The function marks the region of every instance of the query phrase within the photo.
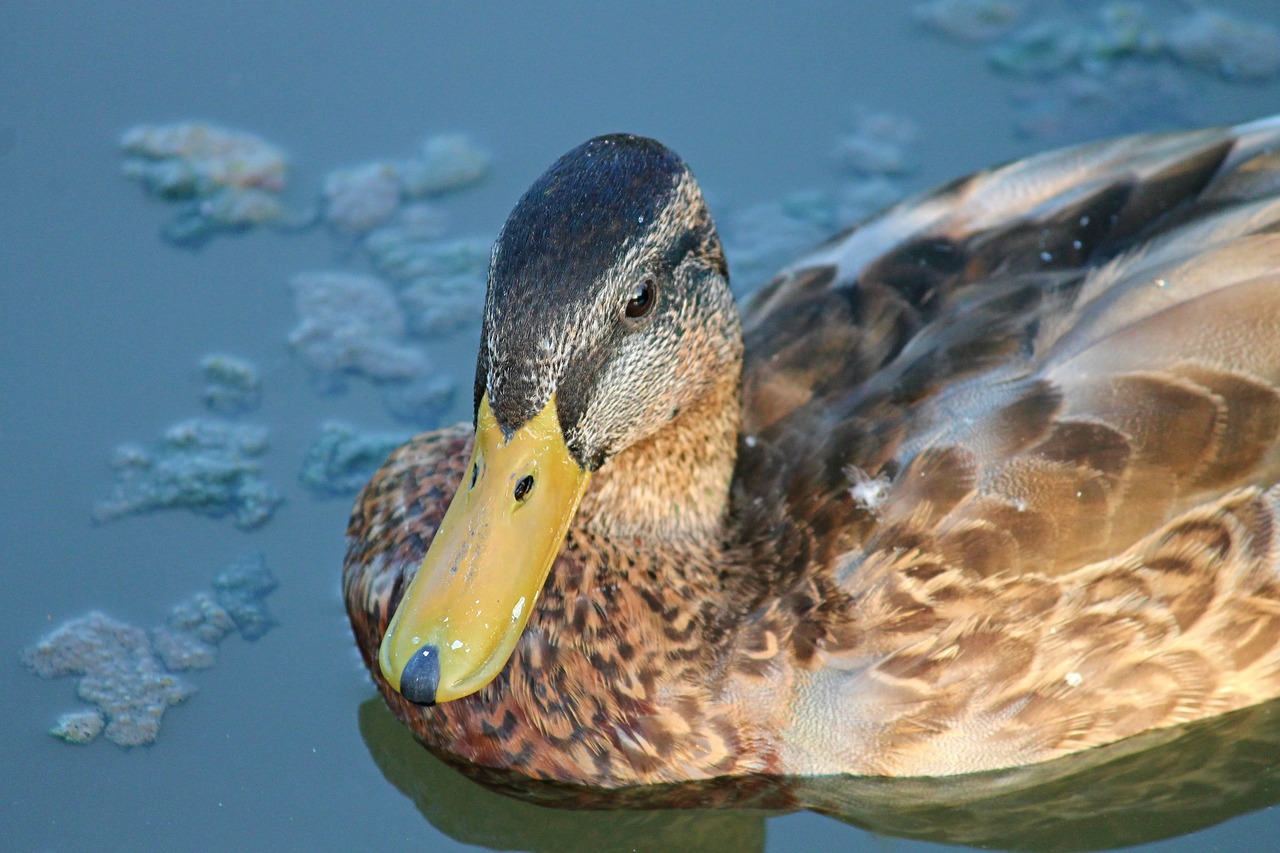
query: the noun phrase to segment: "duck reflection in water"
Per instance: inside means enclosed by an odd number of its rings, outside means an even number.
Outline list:
[[[476,781],[470,781],[416,744],[379,698],[372,698],[361,705],[358,721],[366,747],[386,779],[411,800],[433,826],[461,842],[499,850],[560,851],[647,851],[694,850],[733,853],[764,850],[766,818],[806,807],[878,834],[987,849],[1065,853],[1120,848],[1187,834],[1280,802],[1280,700],[1209,720],[1165,730],[1032,767],[952,777],[910,778],[809,777],[736,779],[611,791],[539,782],[470,765],[457,768]]]

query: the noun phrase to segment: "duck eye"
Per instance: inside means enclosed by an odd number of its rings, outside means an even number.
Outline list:
[[[646,315],[651,309],[656,299],[656,281],[651,277],[646,277],[635,288],[625,308],[625,316],[630,319],[637,319]]]
[[[526,500],[534,485],[534,479],[532,475],[526,475],[516,482],[513,495],[516,502],[522,502]]]

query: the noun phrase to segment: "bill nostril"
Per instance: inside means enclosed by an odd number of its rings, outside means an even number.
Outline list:
[[[524,502],[528,497],[534,486],[534,479],[532,475],[526,475],[519,480],[516,484],[513,494],[514,499],[518,502]]]

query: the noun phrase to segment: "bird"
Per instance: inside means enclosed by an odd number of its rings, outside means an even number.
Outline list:
[[[357,497],[348,526],[342,590],[358,650],[389,707],[423,745],[452,764],[602,789],[757,776],[948,776],[1031,765],[1258,704],[1280,695],[1280,116],[1232,126],[1132,136],[1070,147],[981,171],[893,205],[802,255],[739,306],[729,286],[730,263],[691,168],[663,143],[630,133],[598,136],[561,155],[522,195],[499,233],[491,255],[475,373],[473,422],[418,435],[393,453]]]

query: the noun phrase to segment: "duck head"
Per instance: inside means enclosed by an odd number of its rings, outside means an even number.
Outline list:
[[[424,559],[395,612],[380,646],[379,665],[387,682],[409,700],[428,705],[467,696],[490,682],[509,660],[589,486],[634,447],[662,434],[728,380],[736,390],[742,350],[740,322],[729,288],[723,250],[699,187],[681,158],[654,140],[619,134],[594,138],[561,157],[524,194],[504,225],[492,253],[475,384],[475,443],[469,466]],[[614,482],[609,497],[625,505],[628,484]]]

